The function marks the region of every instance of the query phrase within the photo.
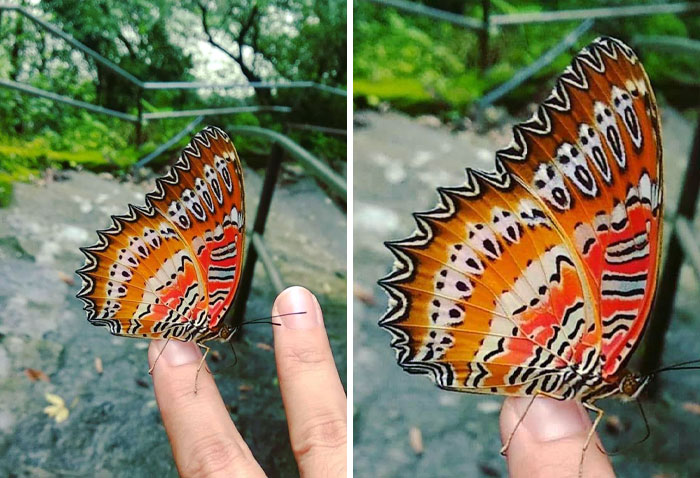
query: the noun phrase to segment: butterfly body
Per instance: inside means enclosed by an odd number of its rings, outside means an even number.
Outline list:
[[[84,302],[89,321],[95,325],[108,327],[112,334],[130,337],[175,339],[200,343],[217,338],[227,338],[232,331],[224,322],[224,316],[232,304],[240,275],[245,233],[244,215],[245,211],[242,169],[237,153],[226,133],[216,127],[208,127],[196,135],[167,174],[156,181],[156,190],[146,196],[146,205],[142,207],[130,205],[128,215],[112,216],[112,227],[98,232],[99,241],[96,245],[81,249],[86,257],[86,264],[77,271],[83,280],[83,287],[77,296]]]
[[[399,363],[407,372],[428,375],[439,387],[457,391],[518,396],[544,395],[562,399],[577,399],[590,403],[607,395],[634,396],[644,383],[622,369],[641,336],[650,312],[657,281],[662,221],[662,177],[660,129],[656,104],[647,76],[635,54],[619,40],[601,37],[579,53],[557,82],[554,89],[530,120],[515,126],[511,145],[497,152],[494,172],[468,169],[464,186],[438,189],[439,205],[431,211],[414,214],[418,231],[407,239],[386,243],[396,258],[394,270],[379,283],[389,295],[389,308],[379,324],[390,332]]]

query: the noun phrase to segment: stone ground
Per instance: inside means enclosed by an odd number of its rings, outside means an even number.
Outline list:
[[[126,202],[143,203],[143,194],[153,189],[149,181],[135,184],[85,172],[67,172],[61,180],[17,185],[12,206],[0,210],[0,457],[0,476],[25,477],[83,476],[114,477],[177,476],[147,370],[147,341],[113,337],[104,328],[90,326],[75,295],[81,283],[73,271],[84,263],[78,248],[96,242],[95,230],[109,225],[109,215],[126,212]],[[346,366],[346,217],[308,178],[286,183],[276,191],[265,238],[286,282],[303,285],[316,293],[322,306],[339,370],[345,384]],[[297,475],[289,441],[275,370],[270,325],[250,327],[235,345],[239,363],[234,366],[230,347],[216,344],[220,359],[210,364],[235,423],[270,477]],[[251,318],[268,316],[275,294],[259,264],[246,316]],[[61,396],[70,412],[68,419],[59,424],[42,411],[48,404],[45,393]],[[249,225],[255,211],[262,178],[252,171],[246,171]],[[26,369],[39,370],[46,380],[30,380]],[[94,363],[99,356],[104,370],[99,374]]]
[[[508,143],[510,128],[502,128],[480,135],[470,131],[454,134],[428,120],[416,120],[393,113],[382,114],[362,112],[357,114],[354,138],[354,426],[354,464],[356,477],[506,477],[505,461],[499,455],[498,415],[502,398],[455,393],[439,390],[426,378],[406,374],[396,365],[389,334],[378,327],[376,323],[386,308],[386,296],[375,283],[390,270],[392,258],[382,241],[405,237],[415,229],[410,212],[431,209],[437,201],[435,186],[453,186],[463,182],[465,166],[492,169],[494,152]],[[644,404],[652,431],[651,438],[639,445],[633,444],[644,436],[644,426],[636,406],[612,401],[601,402],[604,409],[614,418],[601,428],[602,440],[608,450],[623,450],[612,459],[619,476],[682,478],[700,475],[700,438],[696,431],[699,427],[700,375],[696,372],[675,372],[664,377],[661,398]],[[668,336],[665,363],[700,358],[700,349],[697,339],[700,329],[697,312],[700,302],[698,282],[690,269],[684,266],[672,328]],[[692,138],[692,128],[682,116],[664,107],[663,118],[667,207],[675,205]],[[424,452],[416,453],[409,442],[409,432],[413,427],[422,434]]]

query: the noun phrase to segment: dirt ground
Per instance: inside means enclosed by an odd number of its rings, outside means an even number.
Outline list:
[[[130,477],[177,476],[169,446],[152,391],[147,362],[148,341],[111,336],[105,328],[90,326],[76,296],[81,280],[72,272],[84,263],[78,247],[95,243],[95,230],[107,227],[110,214],[124,214],[128,202],[143,204],[143,195],[153,189],[149,181],[135,184],[85,172],[59,173],[57,180],[16,185],[13,204],[0,212],[0,438],[0,476],[17,477]],[[286,183],[276,190],[265,238],[284,279],[290,284],[300,284],[315,292],[324,311],[337,366],[345,384],[346,361],[346,217],[311,180],[302,179]],[[237,365],[227,345],[215,345],[219,359],[208,361],[235,422],[269,477],[296,476],[275,369],[270,325],[250,326],[236,346]],[[258,263],[246,317],[267,317],[276,294]],[[262,180],[254,171],[246,170],[248,221],[251,225]],[[61,397],[70,414],[61,424],[44,413],[47,392]],[[99,357],[103,371],[99,373],[95,364]]]

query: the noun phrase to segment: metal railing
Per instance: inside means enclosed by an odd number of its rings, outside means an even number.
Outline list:
[[[244,106],[202,109],[185,111],[169,111],[144,113],[142,99],[145,91],[171,89],[274,89],[301,88],[316,89],[333,95],[346,96],[346,91],[340,88],[309,81],[269,82],[271,81],[220,83],[196,82],[149,82],[143,81],[74,38],[56,26],[34,15],[21,6],[0,4],[0,11],[13,11],[25,17],[47,32],[63,40],[98,63],[135,86],[137,90],[136,101],[137,115],[129,114],[67,97],[26,84],[6,79],[0,79],[0,86],[14,89],[32,95],[45,98],[98,113],[116,117],[134,123],[136,129],[135,133],[137,145],[141,145],[143,141],[143,124],[149,120],[177,118],[193,116],[228,115],[244,112],[270,112],[289,113],[291,108],[284,106]]]
[[[277,181],[286,153],[300,164],[309,174],[313,176],[331,192],[335,193],[345,204],[347,200],[347,184],[345,179],[312,154],[281,133],[268,129],[250,126],[232,126],[228,131],[230,135],[240,134],[248,136],[259,136],[273,143],[271,155],[267,163],[260,197],[253,226],[249,233],[250,240],[234,304],[224,319],[226,325],[233,326],[241,323],[246,310],[246,306],[251,290],[255,265],[259,258],[276,291],[281,292],[286,284],[274,263],[264,240],[264,234],[274,192]]]
[[[575,44],[577,40],[591,28],[595,19],[604,19],[674,13],[679,14],[700,12],[700,2],[683,2],[667,4],[640,5],[569,10],[503,14],[491,14],[491,0],[481,0],[483,14],[482,18],[475,18],[443,11],[406,0],[365,0],[365,1],[394,8],[404,12],[448,22],[457,26],[476,31],[479,36],[479,65],[483,70],[488,64],[490,32],[495,28],[527,24],[584,20],[581,24],[573,30],[558,43],[534,62],[517,72],[511,79],[495,88],[475,102],[478,114],[486,107],[505,96],[552,62],[562,53]]]
[[[555,11],[506,14],[487,15],[483,18],[479,19],[444,11],[406,0],[364,0],[374,3],[395,8],[405,12],[448,22],[461,27],[476,30],[488,30],[490,26],[505,26],[534,23],[581,20],[603,18],[613,18],[671,13],[683,13],[695,11],[700,11],[700,2],[681,2],[677,3],[627,6],[609,7]],[[490,0],[481,0],[485,11],[490,10]]]
[[[561,54],[570,48],[588,31],[593,27],[594,20],[590,19],[584,21],[567,35],[558,43],[529,65],[521,69],[507,81],[487,93],[482,97],[476,101],[477,110],[482,110],[499,99],[505,96],[552,62]]]

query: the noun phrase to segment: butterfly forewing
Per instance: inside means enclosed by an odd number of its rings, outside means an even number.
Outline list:
[[[656,279],[661,218],[660,199],[661,157],[657,108],[646,75],[633,52],[616,39],[598,39],[576,57],[532,119],[515,127],[512,146],[498,152],[493,174],[469,170],[464,187],[439,190],[441,202],[435,210],[417,215],[418,232],[409,239],[387,244],[398,259],[394,271],[380,282],[390,295],[390,308],[380,323],[391,331],[399,362],[407,371],[430,374],[440,387],[477,392],[527,396],[541,391],[569,398],[615,373],[640,335],[649,311]]]
[[[129,206],[129,215],[113,217],[113,227],[98,233],[99,243],[83,250],[87,258],[86,265],[78,271],[85,282],[79,296],[84,301],[89,320],[94,324],[108,326],[111,332],[117,335],[202,341],[216,336],[223,317],[233,300],[240,274],[244,237],[244,201],[241,165],[236,152],[228,136],[218,128],[208,127],[194,137],[169,173],[156,181],[156,190],[146,196],[147,205],[140,208]]]

